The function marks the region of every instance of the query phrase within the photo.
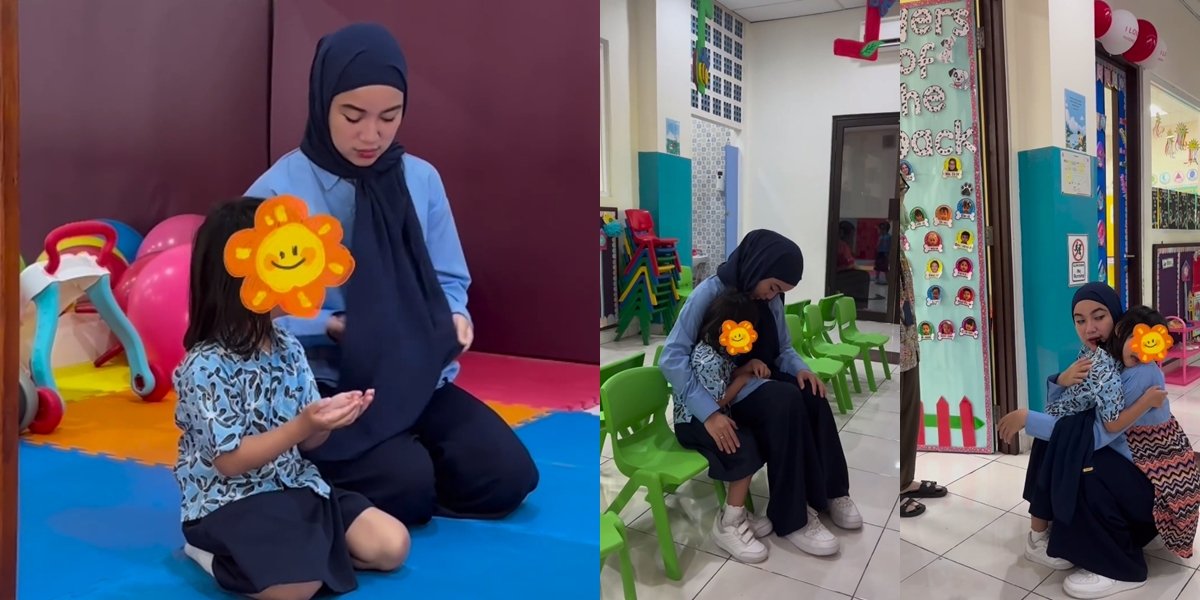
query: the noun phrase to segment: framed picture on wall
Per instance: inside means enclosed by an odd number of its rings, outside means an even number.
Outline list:
[[[600,256],[600,329],[605,329],[616,326],[618,322],[618,245],[618,238],[609,238],[603,229],[607,222],[618,220],[619,212],[616,207],[600,207],[600,225],[599,234]]]

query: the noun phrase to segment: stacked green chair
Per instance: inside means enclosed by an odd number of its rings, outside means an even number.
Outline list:
[[[639,322],[643,344],[650,345],[651,323],[661,323],[665,333],[669,333],[682,303],[678,291],[681,266],[674,243],[659,243],[664,241],[636,228],[631,223],[626,227],[621,246],[620,291],[618,298],[618,319],[616,339],[620,339],[630,324],[635,320]]]
[[[851,372],[855,393],[861,393],[862,389],[857,370],[854,361],[860,354],[859,347],[843,343],[835,343],[828,341],[819,305],[810,305],[805,308],[804,332],[805,350],[814,357],[831,358],[839,361],[846,365]]]
[[[820,313],[822,321],[823,338],[828,342],[834,342],[830,334],[837,327],[836,312],[836,302],[845,296],[839,293],[820,299],[817,305],[820,309]]]
[[[840,414],[844,414],[854,408],[846,380],[847,367],[845,363],[836,359],[811,356],[804,348],[805,335],[803,319],[795,314],[787,314],[785,317],[793,347],[812,371],[828,384],[833,391]]]
[[[620,570],[625,600],[636,600],[634,573],[626,541],[626,532],[624,524],[617,515],[611,512],[605,512],[601,514],[600,525],[600,555],[601,569],[608,556],[615,552],[619,552],[620,562]]]
[[[795,315],[802,318],[803,320],[804,308],[811,304],[811,300],[803,300],[794,304],[790,304],[785,307],[785,314]]]
[[[667,423],[668,390],[666,381],[657,367],[637,367],[614,374],[600,387],[601,407],[606,416],[606,427],[612,439],[613,463],[629,480],[606,510],[618,515],[640,488],[646,488],[646,500],[650,504],[667,578],[680,581],[682,574],[671,532],[664,495],[675,491],[682,485],[708,469],[707,460],[700,454],[682,447]],[[725,489],[722,483],[714,482],[718,500],[723,505],[725,501]]]
[[[877,390],[870,355],[872,349],[878,350],[886,379],[891,379],[890,367],[887,357],[885,347],[890,338],[883,334],[863,332],[858,330],[856,322],[856,307],[853,298],[840,298],[836,304],[836,319],[839,339],[844,343],[859,347],[866,370],[868,385],[872,392]]]
[[[641,352],[622,359],[600,366],[600,385],[603,386],[604,382],[619,372],[633,368],[643,366],[645,361],[645,353]],[[600,447],[603,448],[604,442],[607,435],[607,431],[605,427],[605,415],[601,406],[600,417]],[[657,364],[657,353],[655,359]]]

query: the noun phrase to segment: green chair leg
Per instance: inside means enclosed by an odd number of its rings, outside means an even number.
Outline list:
[[[841,397],[844,404],[843,414],[846,412],[854,410],[853,405],[853,399],[849,391],[849,388],[846,380],[845,371],[841,371],[837,376],[838,393]]]
[[[621,575],[623,586],[625,600],[635,600],[637,599],[633,567],[627,543],[620,547],[618,551],[621,567]],[[622,534],[624,538],[624,530]]]
[[[863,362],[866,373],[868,387],[872,393],[877,392],[877,385],[875,381],[873,369],[871,362],[869,348],[863,346],[861,352],[860,357]]]
[[[852,377],[854,393],[861,393],[862,389],[859,376],[855,362],[852,360],[847,363]]]
[[[879,350],[884,371],[885,379],[891,380],[890,366],[884,346],[879,346]]]
[[[654,521],[666,576],[671,580],[678,581],[683,577],[674,541],[671,534],[669,518],[665,504],[664,492],[660,483],[656,480],[646,481],[647,494],[646,499],[650,505],[652,517]]]
[[[607,430],[605,426],[605,422],[603,413],[601,410],[600,419],[600,449],[602,452],[605,441],[607,434]]]

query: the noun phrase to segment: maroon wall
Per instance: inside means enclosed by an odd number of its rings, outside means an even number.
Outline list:
[[[476,323],[476,350],[597,363],[595,316],[599,309],[595,265],[595,196],[598,166],[598,3],[559,0],[407,0],[399,3],[370,0],[290,0],[275,4],[271,110],[271,157],[276,158],[297,145],[304,126],[308,73],[315,44],[322,35],[353,21],[377,21],[389,27],[401,42],[409,60],[411,101],[398,138],[411,152],[434,163],[445,181],[473,278],[469,306]]]
[[[174,213],[204,212],[213,202],[242,193],[249,182],[267,166],[270,0],[206,0],[194,2],[150,0],[22,0],[20,4],[21,166],[21,251],[28,260],[40,253],[44,236],[53,228],[70,221],[106,217],[125,221],[141,232]]]

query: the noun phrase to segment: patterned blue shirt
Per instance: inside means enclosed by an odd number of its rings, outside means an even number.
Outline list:
[[[218,455],[236,450],[244,437],[276,428],[297,416],[304,407],[320,398],[316,384],[300,343],[291,335],[276,326],[272,352],[261,351],[248,360],[214,344],[206,343],[191,349],[175,372],[174,382],[177,392],[176,423],[182,433],[178,443],[178,457],[174,473],[182,493],[182,521],[200,518],[229,503],[262,492],[308,487],[326,498],[331,490],[311,462],[301,457],[298,448],[293,447],[262,467],[234,477],[225,477],[216,470],[213,462]]]
[[[451,312],[470,318],[467,308],[467,293],[471,280],[444,185],[438,172],[429,162],[406,153],[403,159],[405,178],[422,230],[429,255]],[[299,150],[293,150],[282,157],[251,185],[245,195],[267,198],[283,194],[293,195],[305,201],[311,214],[328,214],[338,219],[345,233],[344,244],[352,250],[356,192],[354,182],[339,177],[317,166]],[[332,385],[337,385],[340,362],[340,348],[326,334],[326,325],[330,317],[346,310],[342,288],[329,288],[325,302],[317,317],[309,319],[291,316],[280,317],[277,322],[298,338],[307,350],[310,364],[318,381]],[[460,367],[453,361],[443,371],[438,385],[454,381]]]
[[[734,369],[733,362],[721,352],[704,342],[699,342],[693,351],[690,361],[691,369],[699,384],[718,401],[724,397]],[[674,423],[690,422],[693,416],[687,405],[686,400],[678,394],[674,394]]]

